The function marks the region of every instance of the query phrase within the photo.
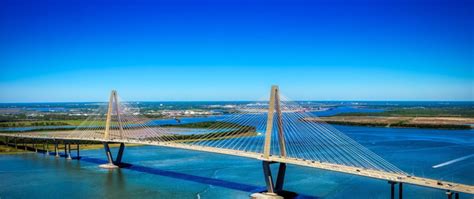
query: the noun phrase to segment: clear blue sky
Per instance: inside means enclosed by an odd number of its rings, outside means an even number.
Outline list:
[[[43,1],[33,0],[1,0],[0,5],[0,102],[102,101],[106,100],[111,89],[117,89],[125,100],[258,100],[266,97],[271,84],[278,84],[285,95],[293,99],[310,100],[474,100],[474,24],[473,15],[474,3],[470,0],[392,0],[388,1],[378,0],[271,1],[255,0],[244,1],[226,0],[207,1],[169,0],[108,1],[72,0]]]

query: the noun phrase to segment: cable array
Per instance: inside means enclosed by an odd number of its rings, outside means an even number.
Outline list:
[[[208,117],[208,121],[195,123],[179,123],[163,125],[155,125],[152,119],[143,116],[133,103],[119,102],[117,106],[113,106],[108,137],[109,140],[131,140],[145,143],[175,143],[219,149],[225,149],[263,154],[268,114],[268,102],[261,102],[238,105],[232,114],[227,114],[217,117]],[[280,96],[281,119],[275,111],[271,132],[270,155],[275,156],[281,156],[280,140],[278,134],[278,120],[282,121],[283,141],[286,151],[286,157],[296,159],[350,166],[359,168],[404,174],[404,172],[330,125],[320,120],[303,106],[283,96]],[[97,113],[92,114],[72,132],[66,135],[72,138],[105,138],[105,129],[107,114],[107,105],[97,109]]]

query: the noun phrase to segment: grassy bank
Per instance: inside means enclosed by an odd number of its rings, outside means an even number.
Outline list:
[[[202,134],[180,135],[172,135],[161,137],[166,140],[183,142],[190,141],[195,141],[212,140],[232,138],[240,137],[253,136],[257,135],[255,127],[249,126],[239,125],[234,123],[224,122],[219,122],[212,121],[208,122],[201,122],[184,124],[170,125],[162,125],[162,127],[170,127],[185,128],[208,129],[219,129],[221,128],[230,129],[222,132],[215,132]]]
[[[470,129],[472,128],[470,124],[474,124],[474,118],[450,117],[396,117],[392,116],[388,117],[384,116],[333,116],[329,117],[322,117],[318,119],[314,118],[305,118],[306,121],[319,122],[325,122],[331,124],[361,126],[388,127],[413,128],[421,128],[444,129]]]
[[[0,154],[9,154],[24,153],[28,152],[28,151],[21,149],[16,149],[16,148],[4,145],[0,145]]]
[[[171,134],[163,135],[156,138],[158,139],[177,142],[188,142],[208,140],[213,140],[233,138],[253,136],[256,136],[257,134],[255,127],[241,125],[233,123],[223,122],[215,122],[213,121],[209,122],[203,122],[183,124],[167,125],[163,125],[160,127],[171,128],[176,128],[205,129],[216,129],[208,133],[184,135],[176,134]],[[81,149],[95,149],[102,148],[103,144],[92,141],[81,141]],[[75,129],[36,129],[33,131],[29,131],[29,134],[37,132],[39,133],[45,131],[65,131],[65,136],[73,130]],[[37,146],[38,149],[43,149],[43,143],[38,143]],[[32,145],[33,141],[27,138],[28,147]],[[48,150],[54,150],[54,146],[50,143]],[[110,146],[114,147],[118,146],[118,144],[113,144]],[[147,139],[154,139],[152,136]],[[11,133],[19,133],[17,132],[8,132]],[[137,146],[135,145],[126,145],[129,146]]]
[[[377,112],[355,113],[340,113],[335,116],[375,116],[396,117],[457,117],[470,118],[474,118],[474,108],[470,107],[427,107],[429,108],[421,107],[392,107],[387,109],[383,112]]]
[[[53,121],[24,121],[4,122],[0,122],[0,127],[25,127],[44,126],[76,126],[80,125],[85,121],[81,120],[55,120]],[[105,125],[105,122],[101,121],[95,121],[91,122],[87,122],[88,125]]]
[[[15,147],[3,145],[0,145],[0,154],[10,154],[23,153],[27,153],[32,152],[29,150],[25,150],[24,145],[18,145],[18,149],[15,148]],[[104,148],[102,143],[97,143],[95,144],[80,144],[80,150],[87,150],[100,149]],[[50,143],[48,147],[47,146],[48,151],[54,151],[54,145]],[[126,144],[126,147],[130,147],[141,146],[143,145],[135,144]],[[114,147],[118,147],[121,145],[119,144],[109,144],[109,147],[114,148]],[[43,150],[43,144],[37,144],[37,149],[42,150]],[[59,150],[61,153],[64,149],[64,145],[59,144]],[[75,149],[76,145],[71,145],[71,149]],[[28,144],[29,149],[31,149],[31,144]],[[46,150],[46,146],[45,144],[45,148]]]
[[[162,127],[170,127],[189,128],[209,128],[218,127],[237,128],[241,128],[246,126],[239,125],[234,123],[227,122],[211,121],[207,121],[205,122],[188,123],[184,124],[175,124],[159,125]]]
[[[420,128],[441,129],[451,129],[455,130],[456,129],[460,130],[462,129],[466,130],[472,128],[468,125],[456,125],[436,124],[414,124],[396,123],[392,124],[388,123],[379,123],[373,122],[375,123],[355,122],[335,121],[326,121],[326,123],[340,125],[360,126],[377,127],[389,127],[410,128]]]

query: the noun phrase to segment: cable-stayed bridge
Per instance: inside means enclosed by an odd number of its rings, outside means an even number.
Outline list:
[[[382,180],[389,182],[391,191],[391,198],[398,197],[403,198],[403,184],[409,184],[445,190],[448,198],[454,197],[458,198],[460,193],[474,194],[474,186],[452,182],[443,181],[409,175],[395,166],[350,138],[343,133],[322,121],[305,120],[310,117],[315,118],[304,107],[282,96],[277,86],[272,86],[270,98],[267,102],[251,104],[237,107],[232,114],[227,114],[212,121],[174,125],[155,125],[151,119],[141,116],[136,109],[129,104],[120,102],[116,91],[112,91],[108,105],[88,118],[73,131],[48,131],[17,133],[1,133],[5,143],[11,145],[18,146],[18,142],[28,140],[37,151],[40,142],[47,155],[49,153],[47,145],[53,143],[55,156],[59,156],[59,144],[64,144],[65,153],[66,157],[71,158],[71,144],[77,144],[76,150],[79,157],[79,144],[90,141],[103,143],[108,163],[100,166],[111,169],[123,166],[122,158],[126,144],[133,144],[150,145],[231,155],[255,159],[262,162],[265,183],[268,192],[252,195],[256,197],[266,198],[271,197],[277,198],[279,194],[284,194],[283,188],[286,171],[286,165],[290,164],[361,176]],[[115,158],[109,148],[109,143],[119,143],[120,147]],[[274,179],[270,168],[270,164],[279,164],[278,172]]]

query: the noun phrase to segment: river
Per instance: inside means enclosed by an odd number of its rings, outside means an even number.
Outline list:
[[[81,150],[82,160],[67,160],[41,154],[31,153],[8,155],[0,155],[0,198],[58,198],[62,197],[73,198],[247,198],[250,194],[264,189],[264,185],[261,162],[251,159],[215,154],[150,146],[126,147],[124,161],[134,166],[117,170],[101,170],[98,165],[104,163],[106,158],[103,150]],[[432,166],[462,157],[474,154],[474,130],[444,130],[403,128],[387,128],[340,126],[335,127],[366,147],[370,149],[406,172],[419,176],[470,184],[474,184],[474,158],[469,158],[438,168]],[[389,184],[383,181],[314,169],[289,165],[284,189],[299,193],[301,198],[389,198]],[[403,188],[405,198],[446,198],[444,191],[407,185]],[[466,194],[460,198],[467,198]]]

